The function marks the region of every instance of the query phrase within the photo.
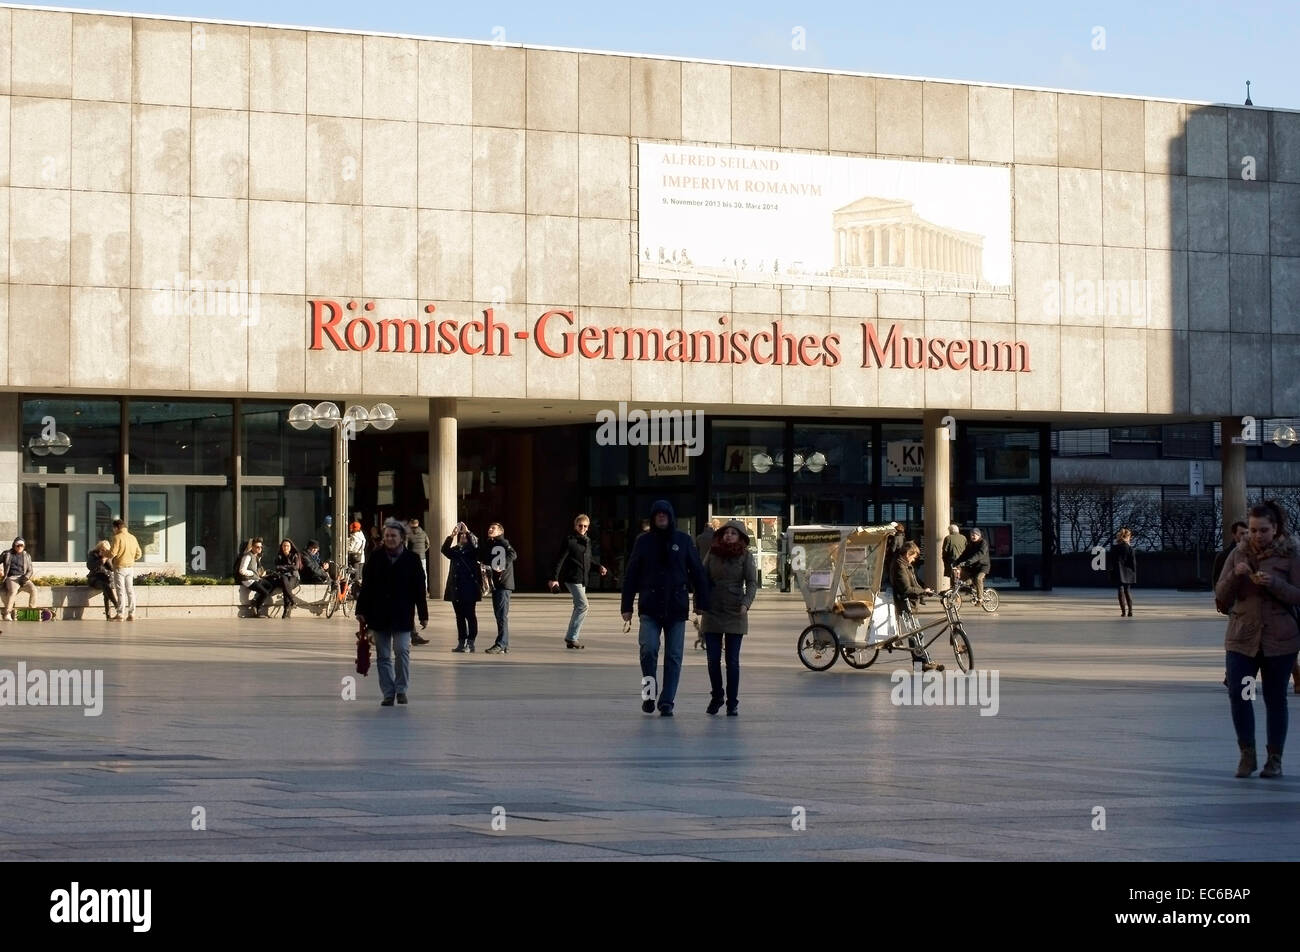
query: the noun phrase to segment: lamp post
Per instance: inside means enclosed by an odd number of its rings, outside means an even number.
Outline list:
[[[334,526],[333,558],[336,564],[341,560],[346,568],[346,552],[348,533],[346,512],[349,458],[349,444],[357,433],[369,426],[381,431],[389,429],[398,419],[393,408],[388,403],[379,403],[369,410],[362,406],[350,405],[341,413],[337,404],[326,401],[313,407],[305,403],[296,404],[289,410],[288,423],[296,430],[307,430],[313,426],[333,430],[335,435],[333,512]]]

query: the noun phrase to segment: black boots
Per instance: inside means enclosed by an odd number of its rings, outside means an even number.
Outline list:
[[[1235,775],[1238,778],[1250,777],[1257,768],[1256,748],[1240,745],[1241,757]]]
[[[1276,778],[1282,776],[1281,760],[1282,752],[1281,748],[1267,747],[1268,756],[1264,767],[1260,772],[1260,778]]]

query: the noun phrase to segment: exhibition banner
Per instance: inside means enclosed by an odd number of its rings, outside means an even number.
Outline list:
[[[642,279],[715,280],[777,285],[806,285],[961,292],[1009,293],[1011,281],[1011,209],[1010,170],[1006,167],[961,165],[945,161],[916,161],[641,143],[639,147],[638,275]]]

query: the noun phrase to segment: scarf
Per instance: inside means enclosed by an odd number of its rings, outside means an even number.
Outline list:
[[[723,559],[731,559],[740,557],[748,551],[748,547],[743,541],[739,541],[732,543],[727,543],[719,538],[714,541],[711,546],[709,552],[710,554]]]

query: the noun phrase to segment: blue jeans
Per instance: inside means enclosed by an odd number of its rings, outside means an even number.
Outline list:
[[[740,680],[739,657],[743,635],[734,633],[710,632],[705,631],[703,635],[705,642],[708,672],[710,680],[712,700],[722,702],[724,698],[722,671],[722,658],[725,638],[726,670],[726,680],[725,699],[729,708],[735,708],[738,704],[738,689]]]
[[[1243,699],[1243,679],[1255,676],[1257,670],[1263,674],[1260,686],[1265,706],[1267,746],[1281,753],[1285,743],[1288,727],[1288,714],[1286,689],[1297,654],[1293,653],[1284,656],[1266,657],[1261,654],[1252,658],[1236,651],[1226,651],[1228,689],[1232,718],[1239,745],[1247,747],[1255,747],[1255,725],[1253,701]]]
[[[405,694],[408,688],[411,639],[412,631],[372,631],[375,637],[379,681],[384,698],[390,698],[399,693]],[[396,679],[394,675],[394,665],[393,650],[396,646]]]
[[[492,592],[493,609],[496,621],[498,633],[496,644],[508,648],[509,637],[508,628],[508,617],[511,591],[503,589],[497,589]]]
[[[657,672],[660,637],[662,631],[665,651],[663,678],[659,685],[659,701],[658,706],[661,711],[673,709],[681,671],[684,649],[685,620],[663,623],[643,614],[640,618],[639,633],[640,661],[642,676],[656,677]]]
[[[588,602],[584,585],[576,583],[566,583],[573,599],[574,607],[565,637],[565,641],[575,643],[579,640],[581,626],[588,610]]]

